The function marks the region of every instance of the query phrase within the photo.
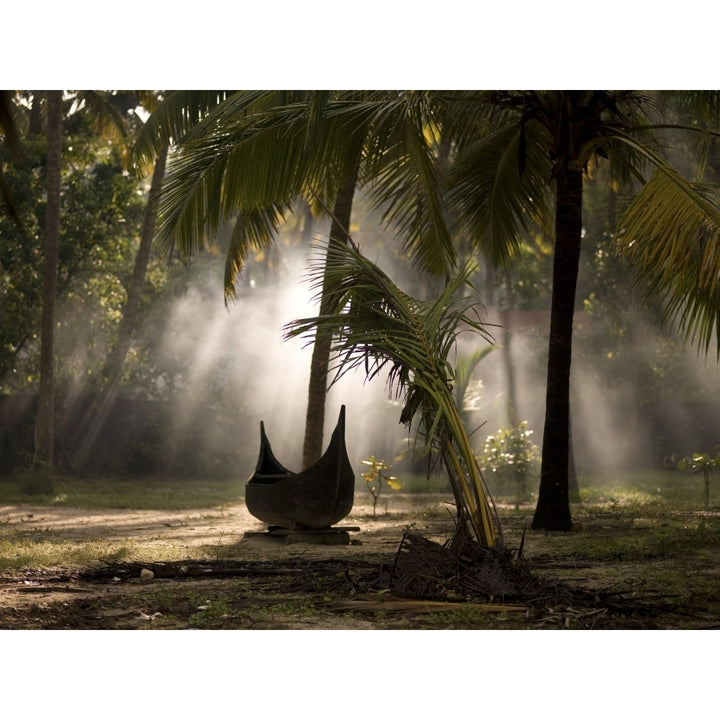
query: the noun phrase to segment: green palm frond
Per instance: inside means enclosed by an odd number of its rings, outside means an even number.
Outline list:
[[[158,236],[160,244],[166,248],[175,244],[182,254],[190,254],[203,246],[206,234],[214,234],[222,223],[242,212],[266,212],[273,216],[277,207],[285,207],[301,195],[311,196],[310,189],[322,198],[333,198],[348,163],[351,151],[362,144],[362,128],[350,125],[336,114],[328,115],[319,129],[316,105],[305,100],[277,106],[281,93],[271,93],[239,93],[230,97],[184,135],[169,166],[160,209]],[[308,148],[310,135],[319,143],[311,153]]]
[[[225,301],[231,300],[236,297],[235,284],[248,256],[252,252],[264,249],[271,245],[275,238],[279,228],[290,208],[271,207],[267,209],[244,212],[237,216],[226,257],[224,276]]]
[[[465,395],[474,371],[479,363],[490,353],[496,348],[492,345],[488,345],[477,349],[468,355],[462,356],[457,360],[455,367],[455,376],[454,389],[456,406],[462,411]]]
[[[286,337],[304,336],[311,342],[320,335],[332,338],[334,383],[350,371],[363,370],[369,380],[386,371],[390,393],[403,400],[400,422],[409,425],[416,421],[427,452],[440,454],[448,471],[458,507],[459,517],[468,518],[479,541],[492,546],[496,541],[499,525],[491,510],[491,500],[473,453],[468,436],[455,403],[453,389],[454,371],[449,358],[460,332],[473,331],[490,341],[489,335],[475,313],[475,301],[461,293],[474,269],[472,263],[466,266],[448,282],[441,294],[432,302],[419,301],[402,292],[385,273],[351,246],[328,247],[324,262],[317,262],[311,271],[311,279],[316,290],[325,287],[328,312],[320,316],[296,320],[285,328]]]
[[[148,122],[149,128],[135,147],[138,157],[145,157],[160,142],[169,142],[181,134],[168,165],[158,217],[158,244],[166,251],[176,247],[182,255],[190,255],[204,247],[206,237],[214,235],[222,224],[242,214],[251,217],[252,234],[237,231],[227,266],[226,292],[232,294],[231,274],[240,270],[249,248],[241,249],[243,239],[266,245],[272,238],[271,234],[258,235],[260,229],[275,230],[278,219],[297,198],[303,197],[315,207],[330,209],[355,157],[363,157],[359,176],[373,181],[374,200],[385,208],[385,220],[393,223],[408,252],[418,265],[436,274],[446,275],[456,259],[444,218],[432,137],[428,132],[432,106],[423,94],[364,91],[305,92],[257,91],[235,93],[228,96],[172,93]]]
[[[85,105],[93,118],[100,135],[109,139],[117,140],[127,138],[129,133],[126,119],[118,108],[112,101],[108,92],[96,91],[83,91],[78,94],[78,101]]]
[[[463,224],[477,240],[483,252],[494,263],[503,264],[515,255],[523,234],[542,223],[551,206],[549,182],[551,167],[547,153],[544,148],[540,129],[536,123],[529,123],[524,127],[516,121],[498,129],[477,140],[460,154],[447,179],[448,192],[447,199]]]
[[[133,150],[133,157],[136,164],[147,172],[163,148],[171,147],[187,134],[195,126],[206,117],[211,110],[216,107],[228,97],[228,91],[214,90],[180,90],[169,92],[162,102],[155,108],[137,136]]]
[[[272,214],[272,208],[288,204],[301,192],[303,177],[296,172],[304,149],[303,127],[298,121],[294,128],[272,127],[265,130],[254,127],[235,127],[235,137],[216,131],[186,139],[170,163],[164,185],[158,224],[158,243],[166,249],[176,245],[182,254],[192,254],[204,246],[206,235],[214,235],[222,223],[242,212],[251,212],[266,209]]]
[[[707,352],[716,329],[720,324],[720,213],[717,190],[689,182],[669,169],[658,169],[634,199],[623,217],[618,238],[621,252],[628,257],[640,277],[646,281],[649,294],[658,296],[665,302],[664,313],[666,319],[677,319],[684,338],[697,343]]]
[[[382,221],[395,229],[410,257],[414,258],[416,265],[439,275],[446,275],[455,264],[456,254],[447,224],[438,157],[440,135],[438,110],[429,93],[406,92],[393,94],[386,93],[375,99],[377,109],[371,127],[366,150],[366,174],[369,179],[369,196],[374,205],[382,210]]]

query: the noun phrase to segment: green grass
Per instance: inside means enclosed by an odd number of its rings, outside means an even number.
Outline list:
[[[11,505],[21,505],[25,504],[61,506],[91,509],[122,509],[181,510],[211,508],[235,502],[244,496],[244,479],[212,479],[205,480],[149,476],[119,477],[91,477],[81,478],[56,474],[52,482],[52,492],[28,492],[28,486],[33,487],[26,474],[0,479],[0,504]]]
[[[677,472],[643,472],[579,478],[582,502],[572,504],[572,517],[581,527],[573,533],[549,533],[529,530],[535,507],[534,497],[516,507],[512,501],[499,507],[508,545],[517,549],[522,533],[527,530],[524,554],[544,577],[639,597],[656,597],[680,610],[673,626],[713,626],[719,616],[717,559],[720,555],[720,514],[711,489],[709,510],[704,507],[702,478]],[[149,628],[267,628],[321,626],[324,618],[332,628],[342,624],[342,618],[326,607],[335,596],[325,588],[325,578],[319,576],[316,583],[307,583],[297,597],[241,595],[234,585],[200,594],[182,583],[165,588],[149,584],[140,592],[142,611],[155,617]],[[57,476],[52,494],[24,494],[22,477],[0,480],[0,505],[58,505],[81,509],[201,510],[200,515],[224,513],[223,506],[241,501],[244,482],[237,480],[194,481],[170,478],[77,478]],[[102,561],[170,561],[188,558],[187,545],[144,543],[130,536],[68,541],[42,525],[42,513],[29,508],[34,521],[13,524],[0,518],[0,570],[2,574],[22,573],[27,569],[87,567]],[[488,613],[480,604],[469,602],[430,613],[411,614],[386,610],[358,618],[378,628],[453,629],[512,628],[539,627],[535,619],[519,613]],[[392,491],[384,496],[395,519],[408,528],[448,512],[438,505],[438,497],[415,492],[403,487],[403,512],[394,512]],[[561,627],[639,628],[662,627],[663,620],[650,615],[627,616],[614,613],[576,619],[566,612]],[[194,547],[193,552],[212,559],[220,556],[222,544]],[[364,496],[361,483],[357,497]]]
[[[188,557],[188,549],[180,545],[153,546],[149,548],[144,544],[131,538],[120,540],[102,539],[75,541],[58,540],[49,533],[46,539],[36,531],[32,533],[18,533],[8,538],[0,538],[0,573],[10,573],[27,568],[81,568],[104,562],[137,561],[157,562],[181,560]]]
[[[702,474],[695,474],[671,470],[665,471],[640,471],[620,473],[614,473],[610,475],[588,475],[579,477],[578,481],[582,501],[589,502],[613,503],[617,505],[651,505],[683,507],[697,509],[703,507],[704,493],[704,486]],[[711,478],[710,495],[710,504],[720,503],[720,477],[717,477],[715,488]]]
[[[451,493],[451,488],[447,477],[434,473],[430,475],[417,473],[402,473],[398,478],[402,486],[402,492],[415,493],[433,493],[444,492]],[[386,489],[383,492],[383,496],[389,495],[393,492]]]
[[[588,562],[633,562],[676,557],[682,555],[702,553],[704,548],[720,546],[720,521],[704,522],[695,520],[689,523],[680,518],[665,522],[658,518],[646,518],[646,523],[623,529],[615,528],[612,532],[592,531],[568,535],[550,535],[545,539],[542,555]]]
[[[188,510],[216,507],[236,502],[243,497],[245,479],[191,479],[183,477],[148,476],[116,477],[76,477],[68,475],[55,475],[52,479],[52,492],[47,491],[46,478],[35,479],[29,472],[0,478],[0,505],[54,505],[92,509]],[[676,509],[702,509],[704,492],[702,476],[674,471],[621,472],[603,476],[583,475],[579,478],[581,505],[605,505],[620,511],[624,508],[659,508],[672,506]],[[433,492],[450,493],[448,483],[440,476],[407,475],[401,478],[403,493],[418,494]],[[513,491],[507,495],[497,491],[494,495],[496,502],[515,503],[517,499]],[[715,489],[711,482],[710,503],[720,503],[720,476]],[[534,506],[537,491],[530,480],[527,485],[531,490],[523,501]],[[392,504],[393,492],[386,489],[380,500]],[[356,491],[362,494],[363,484],[360,477],[356,482]]]
[[[99,561],[120,561],[125,559],[135,550],[133,541],[115,542],[100,541],[86,542],[81,544],[61,541],[40,540],[26,537],[16,537],[12,539],[0,539],[0,572],[24,568],[63,567],[80,567]]]

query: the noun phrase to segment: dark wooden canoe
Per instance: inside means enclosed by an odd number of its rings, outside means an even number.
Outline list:
[[[323,455],[313,466],[299,473],[294,473],[283,466],[274,455],[261,421],[261,446],[255,472],[246,484],[245,493],[246,506],[253,516],[270,525],[292,529],[303,528],[318,529],[329,528],[350,513],[354,499],[354,475],[347,454],[345,442],[345,405],[340,410],[339,418],[327,449]]]

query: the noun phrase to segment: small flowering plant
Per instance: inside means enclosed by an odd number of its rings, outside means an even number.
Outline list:
[[[373,498],[373,517],[376,517],[376,509],[378,498],[381,492],[383,484],[387,484],[389,488],[396,491],[401,489],[401,484],[396,476],[388,475],[392,467],[381,460],[376,459],[373,454],[367,459],[361,462],[369,468],[363,475],[367,487]]]
[[[704,506],[709,507],[710,481],[710,477],[718,466],[720,466],[720,453],[712,457],[706,453],[694,452],[693,454],[680,460],[677,466],[680,471],[688,470],[693,473],[703,473],[704,483]]]

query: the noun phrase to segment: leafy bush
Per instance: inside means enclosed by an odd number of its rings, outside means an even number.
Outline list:
[[[508,428],[500,427],[495,434],[487,437],[483,445],[482,452],[477,459],[488,481],[496,488],[496,492],[515,493],[518,500],[524,499],[526,492],[527,477],[538,470],[541,455],[539,447],[530,440],[533,431],[529,429],[526,421],[522,421]]]

